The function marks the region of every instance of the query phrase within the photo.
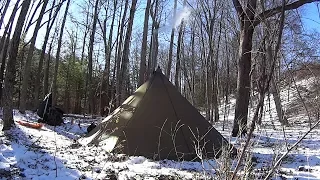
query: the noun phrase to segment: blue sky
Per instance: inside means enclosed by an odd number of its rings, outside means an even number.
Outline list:
[[[320,7],[320,3],[309,3],[311,4],[304,5],[302,8],[302,21],[304,24],[304,28],[307,30],[315,30],[319,32],[320,32],[320,13],[319,15]],[[319,12],[318,10],[319,7]]]
[[[299,9],[301,13],[301,18],[304,25],[304,29],[308,31],[315,31],[320,32],[320,16],[318,8],[318,6],[320,10],[320,3],[310,3],[308,4],[303,6],[299,8]],[[136,20],[134,26],[134,30],[137,29],[141,29],[139,28],[143,26],[143,18],[145,5],[144,4],[140,2],[138,9],[138,13],[137,13],[135,18],[139,20]],[[46,25],[39,31],[38,39],[36,43],[36,47],[40,48],[42,44],[42,40],[44,37]],[[76,3],[72,3],[71,5],[71,9],[73,12],[79,10],[77,7]],[[33,29],[31,28],[27,34],[27,38],[32,36],[32,33]],[[7,13],[5,17],[5,21],[8,20],[10,13]],[[3,32],[3,27],[1,27],[0,32],[0,36]],[[64,13],[63,12],[65,5],[64,5],[60,14],[60,15]],[[11,8],[13,8],[13,3],[14,5],[15,0],[14,0],[10,3],[12,3]],[[172,28],[166,25],[166,26],[162,28],[166,28],[170,29]],[[74,0],[74,2],[79,2],[79,0]],[[176,13],[179,13],[179,9],[178,12]],[[181,4],[178,5],[181,6]],[[170,8],[172,7],[167,7]],[[10,7],[9,10],[10,12]]]

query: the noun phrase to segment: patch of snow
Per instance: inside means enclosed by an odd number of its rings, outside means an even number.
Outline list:
[[[103,118],[88,116],[84,119],[82,115],[71,115],[65,118],[65,124],[56,127],[45,125],[40,130],[28,128],[17,124],[15,128],[5,133],[0,131],[0,173],[7,172],[23,179],[131,179],[164,179],[167,177],[174,177],[180,179],[204,179],[219,176],[219,168],[224,166],[223,159],[213,160],[206,160],[202,162],[196,162],[164,160],[156,161],[140,156],[128,156],[121,154],[117,154],[109,153],[99,146],[84,146],[76,142],[85,135],[87,127],[93,122],[99,125]],[[288,127],[282,127],[278,121],[272,95],[265,98],[265,107],[262,120],[262,124],[257,126],[251,141],[252,146],[248,150],[248,157],[246,163],[251,161],[253,174],[257,176],[259,174],[266,174],[268,170],[282,154],[286,152],[287,148],[292,146],[309,128],[308,122],[304,114],[300,114],[290,119],[293,125]],[[320,179],[320,129],[318,128],[310,133],[282,162],[280,166],[277,170],[274,179],[290,178],[293,179]],[[235,138],[230,136],[233,120],[235,99],[233,98],[227,106],[227,112],[224,116],[224,103],[220,109],[220,121],[214,124],[215,128],[236,147],[241,150],[245,142],[246,138]],[[27,112],[24,116],[15,109],[14,114],[14,120],[38,121],[37,115],[31,112]],[[289,103],[287,100],[287,95],[291,98],[297,97],[291,88],[289,95],[286,90],[281,91],[281,97],[286,97],[282,99],[285,109]],[[250,109],[248,118],[250,123],[253,116],[255,104],[254,102]],[[296,82],[300,86],[309,86],[307,81]],[[237,159],[230,162],[231,171],[235,166]],[[15,177],[10,175],[10,177],[3,176],[1,179],[9,179]]]

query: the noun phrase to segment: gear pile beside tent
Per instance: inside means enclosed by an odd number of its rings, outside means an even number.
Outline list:
[[[102,146],[106,151],[110,152],[123,153],[129,155],[139,155],[154,159],[191,160],[199,158],[214,158],[220,155],[223,147],[231,147],[225,138],[199,113],[197,109],[184,98],[163,74],[159,67],[149,80],[138,88],[133,95],[126,99],[124,103],[105,119],[85,137],[78,141],[82,144],[96,144]]]
[[[62,118],[64,113],[60,108],[52,106],[52,93],[49,93],[40,104],[38,109],[37,110],[37,115],[41,118],[37,121],[40,123],[45,123],[49,125],[55,126],[59,126],[64,123]]]

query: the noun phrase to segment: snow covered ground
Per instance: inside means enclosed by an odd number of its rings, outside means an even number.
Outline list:
[[[89,119],[85,120],[77,119],[73,120],[75,124],[71,124],[71,118],[67,118],[63,126],[56,127],[46,126],[39,130],[18,125],[5,136],[3,132],[0,133],[0,174],[3,179],[9,178],[20,179],[127,179],[199,179],[212,176],[216,177],[216,170],[219,166],[213,159],[203,164],[199,162],[176,162],[167,160],[161,161],[154,161],[141,157],[129,157],[122,155],[108,154],[98,147],[89,147],[79,146],[75,140],[85,134],[86,128],[95,119]],[[286,147],[291,145],[308,130],[308,124],[301,124],[297,127],[287,127],[284,134],[281,128],[276,126],[266,124],[258,129],[252,141],[253,145],[250,151],[253,167],[252,173],[256,175],[265,173],[272,165],[275,157],[286,151]],[[320,179],[320,130],[317,129],[311,132],[307,137],[282,163],[281,167],[278,171],[277,177],[313,179]],[[223,132],[221,123],[215,125],[219,131],[234,144],[239,147],[244,143],[244,139],[229,138],[230,126],[227,126]],[[26,118],[17,112],[16,112],[15,120]],[[28,118],[31,120],[33,115],[30,113]]]
[[[169,160],[155,161],[141,157],[134,156],[130,157],[122,154],[113,154],[107,153],[99,147],[88,147],[79,145],[76,140],[81,137],[86,133],[86,128],[94,121],[98,123],[102,118],[96,117],[89,119],[73,118],[69,117],[65,119],[65,124],[57,127],[46,125],[39,130],[26,127],[16,124],[16,127],[5,133],[0,130],[0,179],[104,179],[199,179],[218,178],[223,179],[220,172],[222,159],[214,160],[210,160],[203,162],[177,162]],[[267,173],[280,155],[286,152],[287,148],[294,144],[309,128],[309,124],[306,118],[302,113],[298,116],[289,118],[290,126],[283,128],[277,121],[274,106],[271,102],[270,105],[266,106],[262,125],[257,127],[252,140],[252,144],[248,151],[248,156],[244,162],[251,173],[246,179],[263,179],[263,175]],[[277,170],[274,179],[320,179],[320,128],[316,127],[282,162],[281,165]],[[221,108],[220,121],[214,125],[216,129],[226,137],[233,144],[240,150],[245,141],[245,138],[231,138],[230,135],[232,124],[234,100],[230,102],[230,114],[226,116],[225,129],[222,129],[224,115],[223,114],[224,109]],[[38,117],[29,111],[26,115],[22,115],[15,110],[14,115],[14,120],[22,120],[35,121]],[[235,167],[236,159],[231,162],[231,168]],[[253,109],[251,109],[249,120],[251,120]],[[0,129],[2,129],[2,121],[0,121]]]
[[[84,120],[78,119],[72,120],[76,123],[71,124],[71,118],[67,118],[63,126],[55,127],[45,125],[41,130],[29,128],[16,124],[17,127],[6,133],[6,137],[2,131],[0,134],[0,170],[0,177],[23,179],[118,179],[127,179],[131,178],[138,179],[150,179],[177,178],[190,179],[203,176],[203,168],[207,169],[206,174],[214,175],[214,170],[207,164],[202,165],[198,162],[176,162],[167,160],[161,161],[154,161],[141,157],[129,157],[122,155],[108,154],[98,147],[88,147],[80,146],[75,140],[85,134],[87,128],[94,119],[90,119]],[[17,112],[15,113],[15,120],[28,119]],[[34,115],[29,112],[29,120]],[[209,162],[214,165],[214,160]]]

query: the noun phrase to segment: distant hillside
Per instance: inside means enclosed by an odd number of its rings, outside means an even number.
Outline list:
[[[314,120],[319,116],[320,106],[320,63],[306,63],[301,65],[297,68],[289,71],[285,73],[285,82],[286,80],[285,86],[282,86],[281,91],[281,98],[286,110],[287,117],[294,117],[301,116],[309,114],[312,118]]]

